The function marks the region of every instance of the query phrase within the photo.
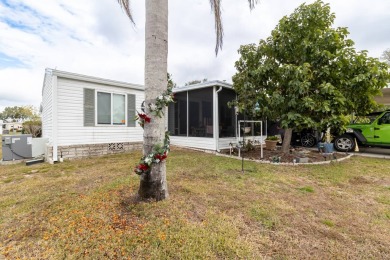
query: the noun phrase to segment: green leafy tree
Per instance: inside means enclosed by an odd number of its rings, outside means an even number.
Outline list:
[[[33,106],[29,105],[27,106],[21,106],[5,107],[5,108],[1,114],[0,112],[0,119],[5,120],[19,121],[23,121],[27,119],[35,119],[39,118],[39,116],[36,111],[36,110]]]
[[[348,30],[342,27],[332,28],[336,14],[331,12],[329,5],[317,0],[311,5],[302,4],[289,16],[283,17],[267,39],[262,41],[257,45],[253,44],[241,46],[239,50],[241,57],[235,64],[237,71],[233,78],[234,87],[239,96],[238,105],[247,111],[251,111],[257,101],[260,105],[261,115],[273,119],[279,119],[285,132],[282,149],[284,153],[288,151],[293,129],[313,128],[321,131],[328,127],[339,129],[347,123],[347,115],[353,112],[365,113],[374,109],[376,104],[373,98],[386,85],[389,80],[388,66],[377,59],[368,57],[366,51],[356,52],[353,41],[347,38]]]
[[[381,58],[390,65],[390,49],[386,49],[388,50],[385,50],[382,54]]]
[[[145,1],[145,15],[146,19],[145,24],[145,103],[148,104],[152,103],[163,93],[167,90],[168,83],[167,78],[168,33],[168,0],[153,0],[149,1]],[[151,199],[162,200],[168,197],[168,190],[166,178],[166,165],[164,161],[157,164],[153,164],[149,172],[140,174],[140,187],[138,193],[140,199]],[[149,155],[155,148],[155,147],[164,143],[165,137],[165,116],[162,117],[151,115],[150,123],[144,125],[144,141],[143,152],[144,156]],[[221,21],[221,0],[210,0],[210,4],[215,18],[216,44],[215,50],[217,55],[219,49],[222,48],[223,38],[223,29]],[[134,23],[129,0],[118,0],[118,2],[128,16],[132,23]],[[247,0],[251,9],[253,8],[257,0]],[[146,113],[150,112],[146,107]]]
[[[168,88],[173,88],[177,86],[177,84],[173,81],[172,76],[172,74],[168,73],[167,74],[167,82]]]

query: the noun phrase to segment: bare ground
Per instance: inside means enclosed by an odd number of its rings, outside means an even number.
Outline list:
[[[244,158],[255,160],[262,160],[274,162],[289,163],[298,162],[302,158],[307,158],[308,163],[328,161],[331,160],[340,159],[345,157],[349,155],[345,153],[340,153],[336,152],[332,154],[325,154],[318,151],[318,149],[314,148],[292,147],[288,153],[283,153],[280,146],[276,146],[276,150],[268,150],[263,147],[263,158],[261,158],[261,150],[259,146],[256,146],[253,150],[242,152]],[[238,149],[233,149],[231,153],[230,150],[223,150],[221,153],[229,155],[238,156]]]

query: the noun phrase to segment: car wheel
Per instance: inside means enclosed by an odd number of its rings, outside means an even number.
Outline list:
[[[345,134],[335,138],[334,142],[334,146],[337,151],[344,152],[348,152],[353,150],[355,146],[355,142],[353,138],[349,135]]]
[[[301,145],[304,147],[313,147],[316,143],[316,139],[313,135],[309,134],[306,134],[301,137]]]

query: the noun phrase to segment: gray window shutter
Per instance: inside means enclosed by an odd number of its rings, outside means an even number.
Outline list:
[[[84,88],[84,126],[95,126],[95,91],[94,89],[90,89]]]
[[[128,94],[127,97],[128,101],[127,114],[127,126],[130,127],[135,127],[136,125],[135,117],[136,115],[136,96],[133,94]]]

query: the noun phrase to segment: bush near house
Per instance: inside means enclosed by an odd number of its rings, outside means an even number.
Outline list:
[[[39,118],[38,120],[33,120],[27,121],[23,123],[23,131],[21,131],[25,134],[32,134],[32,137],[41,137],[42,133],[42,122]]]

